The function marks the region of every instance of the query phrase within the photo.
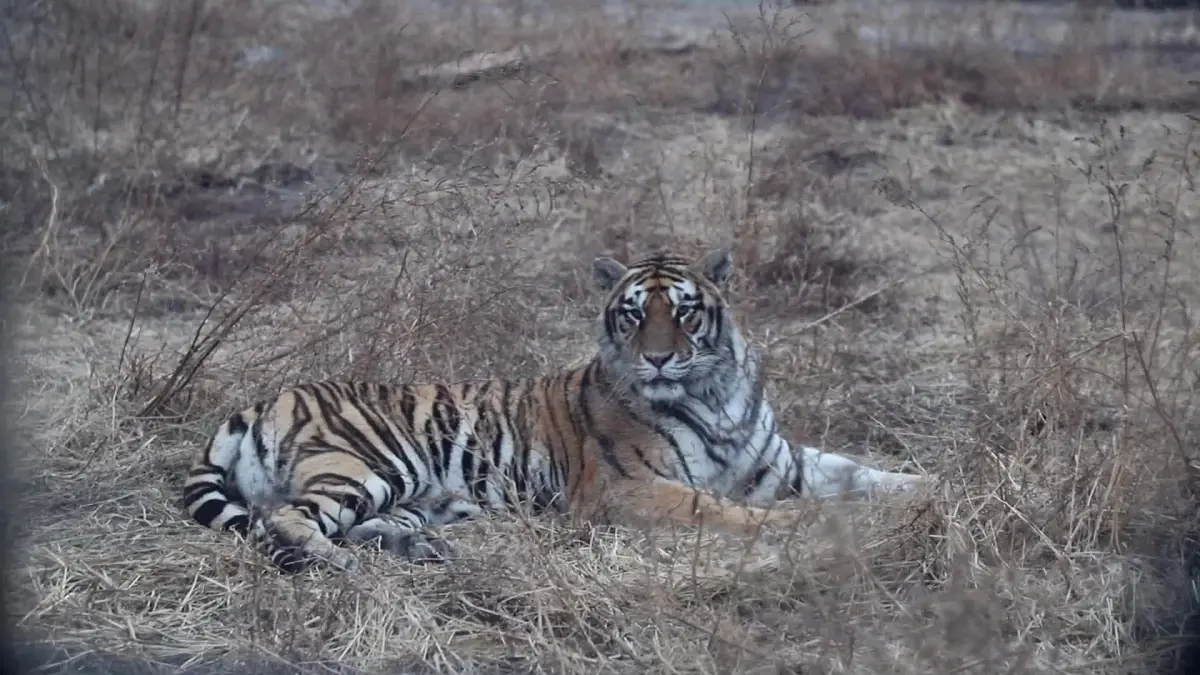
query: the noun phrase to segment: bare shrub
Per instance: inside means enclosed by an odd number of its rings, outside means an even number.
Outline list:
[[[712,86],[701,106],[718,114],[744,116],[751,112],[769,118],[828,115],[875,119],[900,109],[953,100],[982,110],[1113,110],[1149,108],[1183,111],[1191,108],[1196,95],[1186,76],[1161,67],[1146,71],[1154,52],[1139,56],[1100,44],[1096,36],[1109,16],[1079,12],[1058,42],[1023,46],[1024,35],[1000,36],[994,42],[951,37],[929,38],[933,25],[891,26],[883,14],[876,25],[866,26],[860,21],[849,21],[833,30],[832,45],[814,49],[809,35],[820,27],[810,13],[785,13],[763,5],[757,14],[734,21],[718,48],[698,62],[698,80]],[[917,15],[914,20],[927,20],[946,29],[945,33],[998,32],[986,12],[967,5],[935,15]],[[962,26],[953,23],[961,13]]]

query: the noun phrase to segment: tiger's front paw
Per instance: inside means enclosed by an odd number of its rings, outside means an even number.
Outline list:
[[[883,479],[877,481],[873,486],[873,492],[880,496],[893,495],[900,495],[909,496],[923,491],[935,484],[935,477],[915,474],[895,473],[887,473]]]
[[[320,553],[315,553],[298,546],[276,548],[272,553],[270,559],[279,569],[288,574],[295,574],[306,570],[312,567],[325,567],[344,572],[358,572],[361,567],[361,561],[353,552],[335,547]]]
[[[353,573],[360,571],[362,563],[358,556],[350,551],[341,548],[328,551],[314,558],[322,564],[342,572]]]
[[[380,550],[409,559],[415,562],[437,562],[451,560],[456,557],[456,552],[451,544],[427,531],[415,531],[399,522],[382,517],[376,517],[358,525],[349,531],[347,537],[356,542],[374,544]]]
[[[403,556],[415,562],[423,563],[436,562],[445,562],[453,560],[457,557],[457,552],[451,544],[442,538],[427,532],[412,532],[391,542],[387,549],[394,554]]]

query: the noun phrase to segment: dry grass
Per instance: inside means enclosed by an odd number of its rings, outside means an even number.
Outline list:
[[[903,5],[900,18],[837,4],[732,14],[717,35],[646,40],[653,13],[625,23],[590,6],[484,12],[484,3],[429,13],[368,1],[340,14],[335,3],[55,1],[6,8],[13,76],[0,85],[16,113],[0,124],[0,206],[11,223],[5,246],[21,303],[16,328],[21,390],[11,411],[21,433],[22,507],[14,617],[24,639],[49,645],[32,658],[154,671],[180,667],[415,672],[1179,673],[1194,620],[1200,424],[1193,403],[1200,372],[1193,314],[1198,295],[1195,178],[1195,77],[1176,18],[1000,5]],[[741,267],[733,295],[749,333],[771,353],[771,385],[786,432],[889,466],[910,466],[945,477],[937,493],[915,507],[860,509],[749,545],[693,533],[592,532],[525,517],[447,527],[465,559],[433,568],[368,555],[370,573],[356,580],[319,572],[283,579],[244,546],[188,522],[178,504],[184,464],[223,414],[292,381],[329,375],[395,380],[532,374],[587,356],[596,301],[585,274],[595,253],[629,255],[666,243],[690,251],[732,243]],[[1003,40],[1032,33],[1057,42],[1042,56],[1014,56]],[[883,23],[921,47],[871,43]],[[461,75],[486,50],[502,67]],[[458,76],[436,67],[461,58]]]

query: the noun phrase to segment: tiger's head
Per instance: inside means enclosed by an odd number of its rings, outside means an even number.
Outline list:
[[[617,383],[628,384],[635,393],[652,402],[670,402],[707,390],[740,367],[745,348],[722,293],[734,269],[730,251],[720,248],[695,261],[667,253],[659,253],[627,266],[609,257],[596,258],[593,266],[596,283],[608,295],[600,321],[599,359]]]

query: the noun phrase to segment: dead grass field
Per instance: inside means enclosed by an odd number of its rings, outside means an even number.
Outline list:
[[[872,13],[844,3],[733,13],[723,29],[646,38],[648,18],[619,22],[580,0],[554,8],[478,5],[430,12],[365,1],[344,12],[333,2],[51,0],[7,6],[4,94],[13,113],[1,122],[0,194],[8,272],[17,297],[15,423],[22,490],[12,615],[22,638],[65,667],[163,672],[171,668],[458,673],[1184,673],[1200,632],[1197,557],[1200,457],[1197,216],[1196,67],[1180,15],[1137,15],[996,5],[911,13],[911,35],[945,35],[921,48],[871,43]],[[533,374],[587,357],[596,302],[586,273],[595,254],[632,255],[666,243],[691,253],[728,243],[740,267],[733,295],[749,334],[769,351],[771,388],[786,431],[880,464],[939,474],[945,480],[929,499],[904,508],[871,507],[749,545],[695,533],[590,532],[527,517],[450,526],[463,560],[425,568],[375,555],[362,579],[317,572],[284,579],[249,549],[187,521],[179,500],[185,462],[223,415],[291,382],[334,375],[399,380]],[[1041,28],[1059,43],[1040,55],[1012,55],[1005,36]]]

